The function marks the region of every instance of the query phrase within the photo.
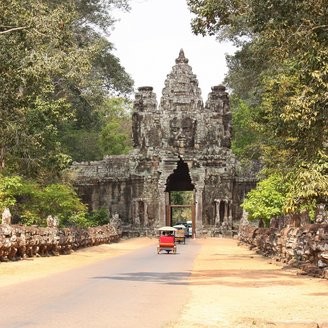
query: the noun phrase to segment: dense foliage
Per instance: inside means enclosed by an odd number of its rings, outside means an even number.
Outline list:
[[[180,207],[172,208],[172,221],[173,225],[178,224],[176,223],[186,222],[192,220],[192,213],[190,205],[194,205],[194,193],[191,191],[172,191],[174,192],[170,192],[170,204],[175,205],[186,205],[186,207]]]
[[[86,207],[80,201],[73,188],[67,185],[59,184],[51,184],[44,187],[31,180],[25,180],[18,176],[0,177],[0,211],[2,212],[4,208],[9,207],[13,216],[13,221],[28,224],[36,224],[40,226],[45,226],[47,216],[50,215],[58,217],[60,225],[67,225],[86,226]]]
[[[272,0],[268,1],[260,0],[188,0],[190,8],[195,15],[192,26],[195,33],[207,34],[215,34],[221,39],[229,40],[239,47],[236,53],[228,58],[229,72],[225,81],[234,93],[233,112],[237,114],[233,127],[236,133],[235,146],[240,157],[249,155],[251,159],[254,154],[252,151],[254,143],[261,152],[255,156],[260,156],[264,163],[266,176],[277,174],[284,178],[284,183],[288,185],[287,196],[284,208],[287,212],[299,211],[301,207],[318,203],[327,203],[328,193],[328,158],[327,154],[328,138],[328,59],[328,0]],[[240,128],[240,116],[247,125],[244,135],[235,128]],[[256,130],[255,143],[250,139],[254,136],[248,133],[247,128]]]
[[[243,204],[243,208],[250,214],[249,217],[251,219],[263,219],[267,224],[272,217],[282,216],[283,212],[282,209],[285,204],[286,200],[286,193],[287,187],[284,182],[281,176],[275,175],[271,175],[271,176],[259,182],[256,189],[251,190],[248,194]]]
[[[125,153],[129,147],[130,127],[125,122],[129,113],[126,109],[128,101],[112,98],[129,94],[132,90],[133,82],[113,53],[113,46],[110,41],[110,32],[115,22],[112,13],[114,8],[128,10],[128,0],[61,0],[57,1],[43,0],[38,1],[2,0],[0,4],[0,132],[1,210],[8,205],[19,222],[44,225],[46,216],[50,214],[58,216],[62,225],[88,225],[93,216],[86,217],[86,208],[80,202],[72,188],[60,183],[60,172],[70,164],[72,160],[90,160],[99,159],[108,154]],[[117,138],[120,142],[117,147]]]
[[[69,153],[73,161],[89,161],[102,159],[105,155],[116,155],[125,154],[132,149],[131,113],[132,107],[131,101],[125,98],[119,97],[113,97],[104,100],[103,105],[97,107],[96,117],[89,121],[89,126],[85,128],[81,128],[75,123],[68,122],[61,125],[61,134],[60,139],[66,153]]]
[[[113,18],[109,15],[112,7],[128,7],[125,0],[55,1],[33,1],[3,0],[0,5],[0,60],[1,64],[0,81],[2,88],[0,96],[0,127],[1,131],[0,146],[0,165],[9,172],[43,180],[53,179],[69,163],[71,154],[64,151],[62,134],[68,139],[72,131],[84,138],[85,132],[91,129],[93,125],[99,124],[97,108],[103,105],[112,92],[126,93],[131,91],[132,81],[121,66],[118,59],[112,54],[113,46],[104,35],[113,25]]]

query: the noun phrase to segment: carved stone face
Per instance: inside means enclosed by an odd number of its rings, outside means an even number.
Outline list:
[[[171,120],[170,123],[170,132],[169,143],[172,147],[173,146],[181,148],[192,147],[194,146],[194,139],[196,123],[190,117],[186,117],[181,119],[177,118]]]

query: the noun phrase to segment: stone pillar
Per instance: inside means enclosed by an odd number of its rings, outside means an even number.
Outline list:
[[[134,225],[137,224],[138,208],[138,203],[136,199],[133,199],[132,202],[132,222]]]
[[[165,187],[159,187],[159,207],[158,212],[159,210],[158,216],[158,220],[157,222],[159,227],[167,225],[166,224],[166,205],[168,204],[167,199],[168,195],[165,191]]]
[[[226,223],[228,223],[228,200],[225,199],[224,202],[224,220],[222,220]]]
[[[144,225],[145,227],[148,226],[148,205],[146,200],[145,199],[143,203],[144,205]]]
[[[132,222],[134,226],[139,227],[141,222],[140,223],[139,210],[139,203],[138,199],[133,199],[132,202]]]
[[[216,213],[215,220],[215,225],[218,225],[216,226],[220,225],[220,204],[221,200],[220,199],[216,199],[214,200],[215,204]]]
[[[232,228],[232,200],[229,200],[228,202],[229,206],[229,209],[228,214],[229,212],[228,219],[229,227]]]
[[[202,230],[202,218],[203,214],[202,212],[203,204],[202,200],[203,196],[203,187],[196,187],[195,200],[196,210],[195,217],[196,229],[196,233]]]

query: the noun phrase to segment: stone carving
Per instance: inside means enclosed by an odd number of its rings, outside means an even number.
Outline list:
[[[301,227],[285,227],[281,229],[277,228],[258,228],[253,225],[242,226],[239,232],[239,238],[241,242],[248,244],[251,248],[264,255],[274,258],[274,259],[302,269],[307,273],[314,276],[328,278],[328,224],[308,224]]]
[[[316,223],[324,223],[328,224],[328,214],[326,210],[325,209],[325,205],[323,204],[319,204],[317,207],[315,215],[315,219]]]
[[[169,145],[176,147],[182,148],[189,147],[193,147],[194,145],[194,139],[196,128],[196,123],[193,119],[189,117],[184,117],[186,118],[176,119],[172,119],[170,122],[170,132]]]
[[[46,220],[47,222],[47,227],[51,228],[56,227],[58,227],[59,221],[58,217],[54,216],[54,217],[51,215],[49,215]]]
[[[2,214],[2,224],[11,224],[12,216],[10,211],[9,208],[5,208]]]
[[[98,227],[94,227],[86,229],[74,228],[67,228],[45,227],[27,226],[2,224],[0,227],[0,261],[15,261],[29,257],[50,256],[56,256],[62,254],[68,254],[80,248],[93,246],[105,243],[116,242],[120,237],[117,232],[117,229],[110,225],[110,224]]]
[[[118,213],[115,213],[109,221],[109,224],[113,227],[115,228],[117,234],[120,235],[122,234],[122,220],[120,218]]]
[[[156,227],[167,224],[169,209],[169,191],[194,191],[195,232],[200,234],[205,227],[207,232],[224,223],[224,230],[230,231],[237,226],[243,212],[239,205],[248,190],[255,186],[256,180],[236,176],[236,160],[230,148],[231,140],[231,115],[228,95],[224,86],[219,85],[212,88],[204,105],[197,79],[182,49],[165,81],[161,97],[158,105],[152,86],[139,87],[135,97],[132,119],[132,130],[134,149],[128,156],[108,156],[104,160],[90,163],[74,163],[70,171],[79,194],[91,209],[108,208],[113,212],[117,211],[121,216],[123,226],[130,230],[134,228],[140,231],[155,231]]]
[[[135,226],[139,227],[140,225],[140,220],[139,216],[135,216],[134,221]]]
[[[249,214],[246,210],[243,209],[243,212],[242,217],[240,222],[240,226],[239,224],[240,228],[242,226],[246,226],[250,224],[250,221],[248,220]]]

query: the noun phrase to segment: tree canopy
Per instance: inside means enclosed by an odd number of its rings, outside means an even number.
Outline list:
[[[114,20],[110,13],[113,7],[129,8],[125,0],[55,1],[33,1],[3,0],[0,5],[0,83],[2,87],[0,98],[0,127],[1,131],[0,146],[0,163],[2,168],[9,172],[45,180],[54,178],[70,162],[70,154],[64,152],[60,137],[65,131],[61,128],[65,122],[81,130],[87,130],[97,119],[96,108],[106,101],[111,94],[126,94],[132,90],[132,80],[121,65],[118,58],[112,54],[113,46],[105,36],[113,26]]]
[[[120,146],[114,153],[124,152],[128,149],[130,129],[126,121],[128,113],[126,109],[128,102],[122,98],[132,92],[133,82],[114,54],[114,47],[110,40],[110,33],[115,23],[113,9],[129,10],[128,0],[60,0],[56,1],[44,0],[2,0],[0,4],[0,101],[0,210],[9,206],[18,221],[26,223],[44,225],[46,216],[51,214],[59,217],[61,224],[68,225],[88,225],[105,221],[105,211],[86,217],[86,209],[70,186],[60,183],[60,172],[74,160],[92,160],[99,159],[116,147],[115,138],[119,134]]]
[[[282,216],[283,212],[283,209],[286,202],[286,193],[287,187],[284,182],[281,176],[277,175],[271,175],[271,176],[259,182],[256,189],[251,190],[248,194],[243,204],[243,208],[249,213],[249,219],[263,219],[267,224],[272,217]]]
[[[36,224],[40,226],[45,226],[47,216],[50,215],[58,217],[60,225],[69,225],[86,226],[86,206],[81,202],[73,188],[67,185],[61,184],[50,184],[46,186],[42,186],[34,181],[24,179],[19,176],[14,176],[8,177],[0,176],[0,209],[1,213],[7,207],[9,207],[16,223]]]
[[[303,204],[315,202],[327,202],[327,189],[328,175],[327,165],[328,127],[327,123],[328,115],[327,107],[328,101],[328,29],[327,0],[300,0],[294,1],[278,0],[188,0],[190,10],[196,15],[191,25],[195,33],[218,35],[219,39],[229,40],[239,47],[235,54],[227,58],[229,70],[225,81],[233,92],[235,99],[241,99],[233,104],[233,111],[241,112],[250,120],[258,135],[260,154],[264,161],[267,175],[278,173],[282,175],[290,187],[286,210],[297,211]]]

